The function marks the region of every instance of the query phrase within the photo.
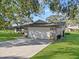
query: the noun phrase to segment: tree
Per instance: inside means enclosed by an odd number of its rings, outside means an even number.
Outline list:
[[[69,3],[68,8],[69,12],[68,10],[68,17],[69,15],[70,19],[75,20],[75,16],[79,13],[76,12],[78,12],[77,8],[78,10],[77,3],[76,4],[72,3],[74,2],[74,0],[70,0],[72,1],[69,1],[68,5]]]
[[[30,18],[30,15],[33,13],[39,13],[40,9],[40,6],[38,0],[0,0],[0,13],[4,16],[1,16],[2,18],[1,22],[2,21],[3,21],[5,17],[9,19],[10,23],[13,19],[16,23],[17,24],[19,23],[17,22],[19,19],[19,22],[22,18],[22,21],[24,17],[27,16]]]
[[[72,20],[72,22],[76,21],[77,21],[76,18],[75,18],[78,13],[78,9],[77,4],[78,6],[79,2],[76,2],[79,0],[68,0],[66,4],[66,2],[62,2],[64,3],[61,5],[60,0],[51,0],[50,5],[49,3],[50,7],[50,8],[53,12],[57,12],[58,14],[61,13],[63,14],[61,15],[65,15],[66,13],[66,17],[70,18],[67,20]],[[68,4],[67,5],[67,3],[68,3]],[[75,21],[73,21],[73,20],[74,20]]]
[[[55,12],[59,12],[58,13],[61,11],[60,0],[51,0],[50,5],[50,9]]]

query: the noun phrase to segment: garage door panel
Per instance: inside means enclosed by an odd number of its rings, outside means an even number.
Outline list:
[[[51,29],[47,28],[36,28],[35,27],[27,29],[29,30],[29,35],[31,38],[35,38],[44,39],[48,39],[47,32]]]

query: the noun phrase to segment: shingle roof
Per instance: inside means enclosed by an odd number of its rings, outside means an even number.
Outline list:
[[[41,20],[36,20],[38,21],[34,22],[34,24],[36,23],[40,24],[38,23],[48,23],[48,22]]]

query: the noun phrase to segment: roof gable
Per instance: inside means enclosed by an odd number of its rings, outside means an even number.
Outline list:
[[[42,20],[38,20],[35,22],[33,22],[37,24],[44,23],[49,23],[47,22]]]

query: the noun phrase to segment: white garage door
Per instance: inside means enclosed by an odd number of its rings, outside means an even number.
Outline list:
[[[30,27],[32,28],[28,28],[29,36],[30,37],[35,39],[39,38],[40,39],[49,39],[48,33],[49,35],[50,28],[44,27]]]

